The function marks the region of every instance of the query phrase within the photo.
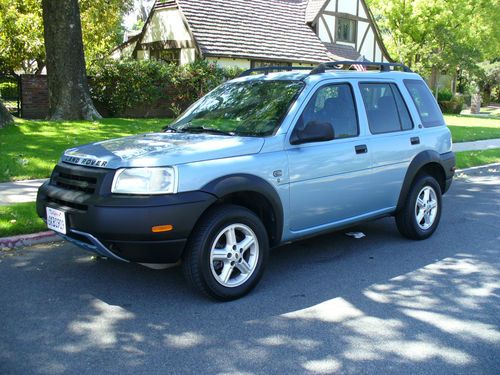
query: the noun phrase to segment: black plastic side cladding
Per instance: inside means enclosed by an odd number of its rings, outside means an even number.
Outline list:
[[[278,245],[281,241],[284,220],[283,215],[283,209],[279,195],[273,186],[263,179],[254,175],[246,174],[235,174],[231,175],[225,176],[212,181],[201,188],[201,191],[207,192],[214,195],[220,199],[232,194],[247,192],[253,192],[262,195],[269,202],[273,209],[276,228],[275,238],[272,239],[272,245]]]
[[[408,168],[400,194],[397,207],[398,211],[404,204],[412,183],[417,174],[419,173],[422,168],[431,163],[435,163],[441,166],[445,176],[445,184],[443,194],[447,191],[451,184],[454,173],[455,161],[455,157],[453,152],[449,152],[444,154],[440,154],[435,151],[428,150],[420,153],[413,159]]]

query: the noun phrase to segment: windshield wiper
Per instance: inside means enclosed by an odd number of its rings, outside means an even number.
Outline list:
[[[191,126],[180,129],[178,130],[184,132],[202,133],[204,132],[209,133],[220,134],[222,135],[233,136],[237,134],[234,132],[230,132],[221,130],[214,128],[199,126]]]

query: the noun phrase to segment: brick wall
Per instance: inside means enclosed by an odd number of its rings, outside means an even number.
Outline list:
[[[21,75],[22,95],[22,117],[29,119],[44,119],[48,117],[49,109],[48,90],[47,75]],[[143,103],[132,108],[125,110],[124,113],[115,114],[115,117],[144,118],[153,117],[174,117],[170,107],[170,101],[167,99],[162,99],[154,103]],[[108,117],[109,113],[108,109],[100,103],[94,103],[96,108],[103,117]],[[166,95],[167,97],[176,95],[173,88],[167,88]],[[187,109],[188,102],[183,106]]]
[[[29,119],[43,119],[48,116],[49,108],[48,92],[47,75],[21,75],[21,103],[22,117]]]

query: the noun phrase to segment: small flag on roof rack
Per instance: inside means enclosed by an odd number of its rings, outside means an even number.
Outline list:
[[[356,71],[363,71],[361,72],[367,71],[367,67],[361,64],[353,64],[352,67],[354,67]],[[366,61],[364,57],[365,56],[360,56],[356,61],[362,62]]]

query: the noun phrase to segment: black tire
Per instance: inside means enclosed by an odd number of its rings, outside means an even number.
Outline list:
[[[243,207],[234,205],[222,205],[209,210],[200,220],[189,239],[184,252],[182,265],[184,276],[193,287],[209,296],[222,301],[234,300],[243,296],[249,292],[256,286],[263,274],[266,265],[269,252],[269,243],[266,230],[261,221],[253,212]],[[212,246],[220,232],[232,224],[242,224],[252,230],[257,240],[258,254],[253,271],[247,280],[240,285],[230,287],[222,285],[213,274],[210,257]],[[234,272],[239,273],[239,268]]]
[[[439,224],[442,208],[442,196],[441,189],[437,181],[433,177],[426,174],[420,174],[415,179],[408,195],[404,206],[395,216],[397,227],[402,236],[415,240],[423,240],[429,238],[436,230]],[[418,196],[425,187],[431,187],[435,192],[437,203],[437,211],[432,225],[424,229],[417,223],[416,206]]]

